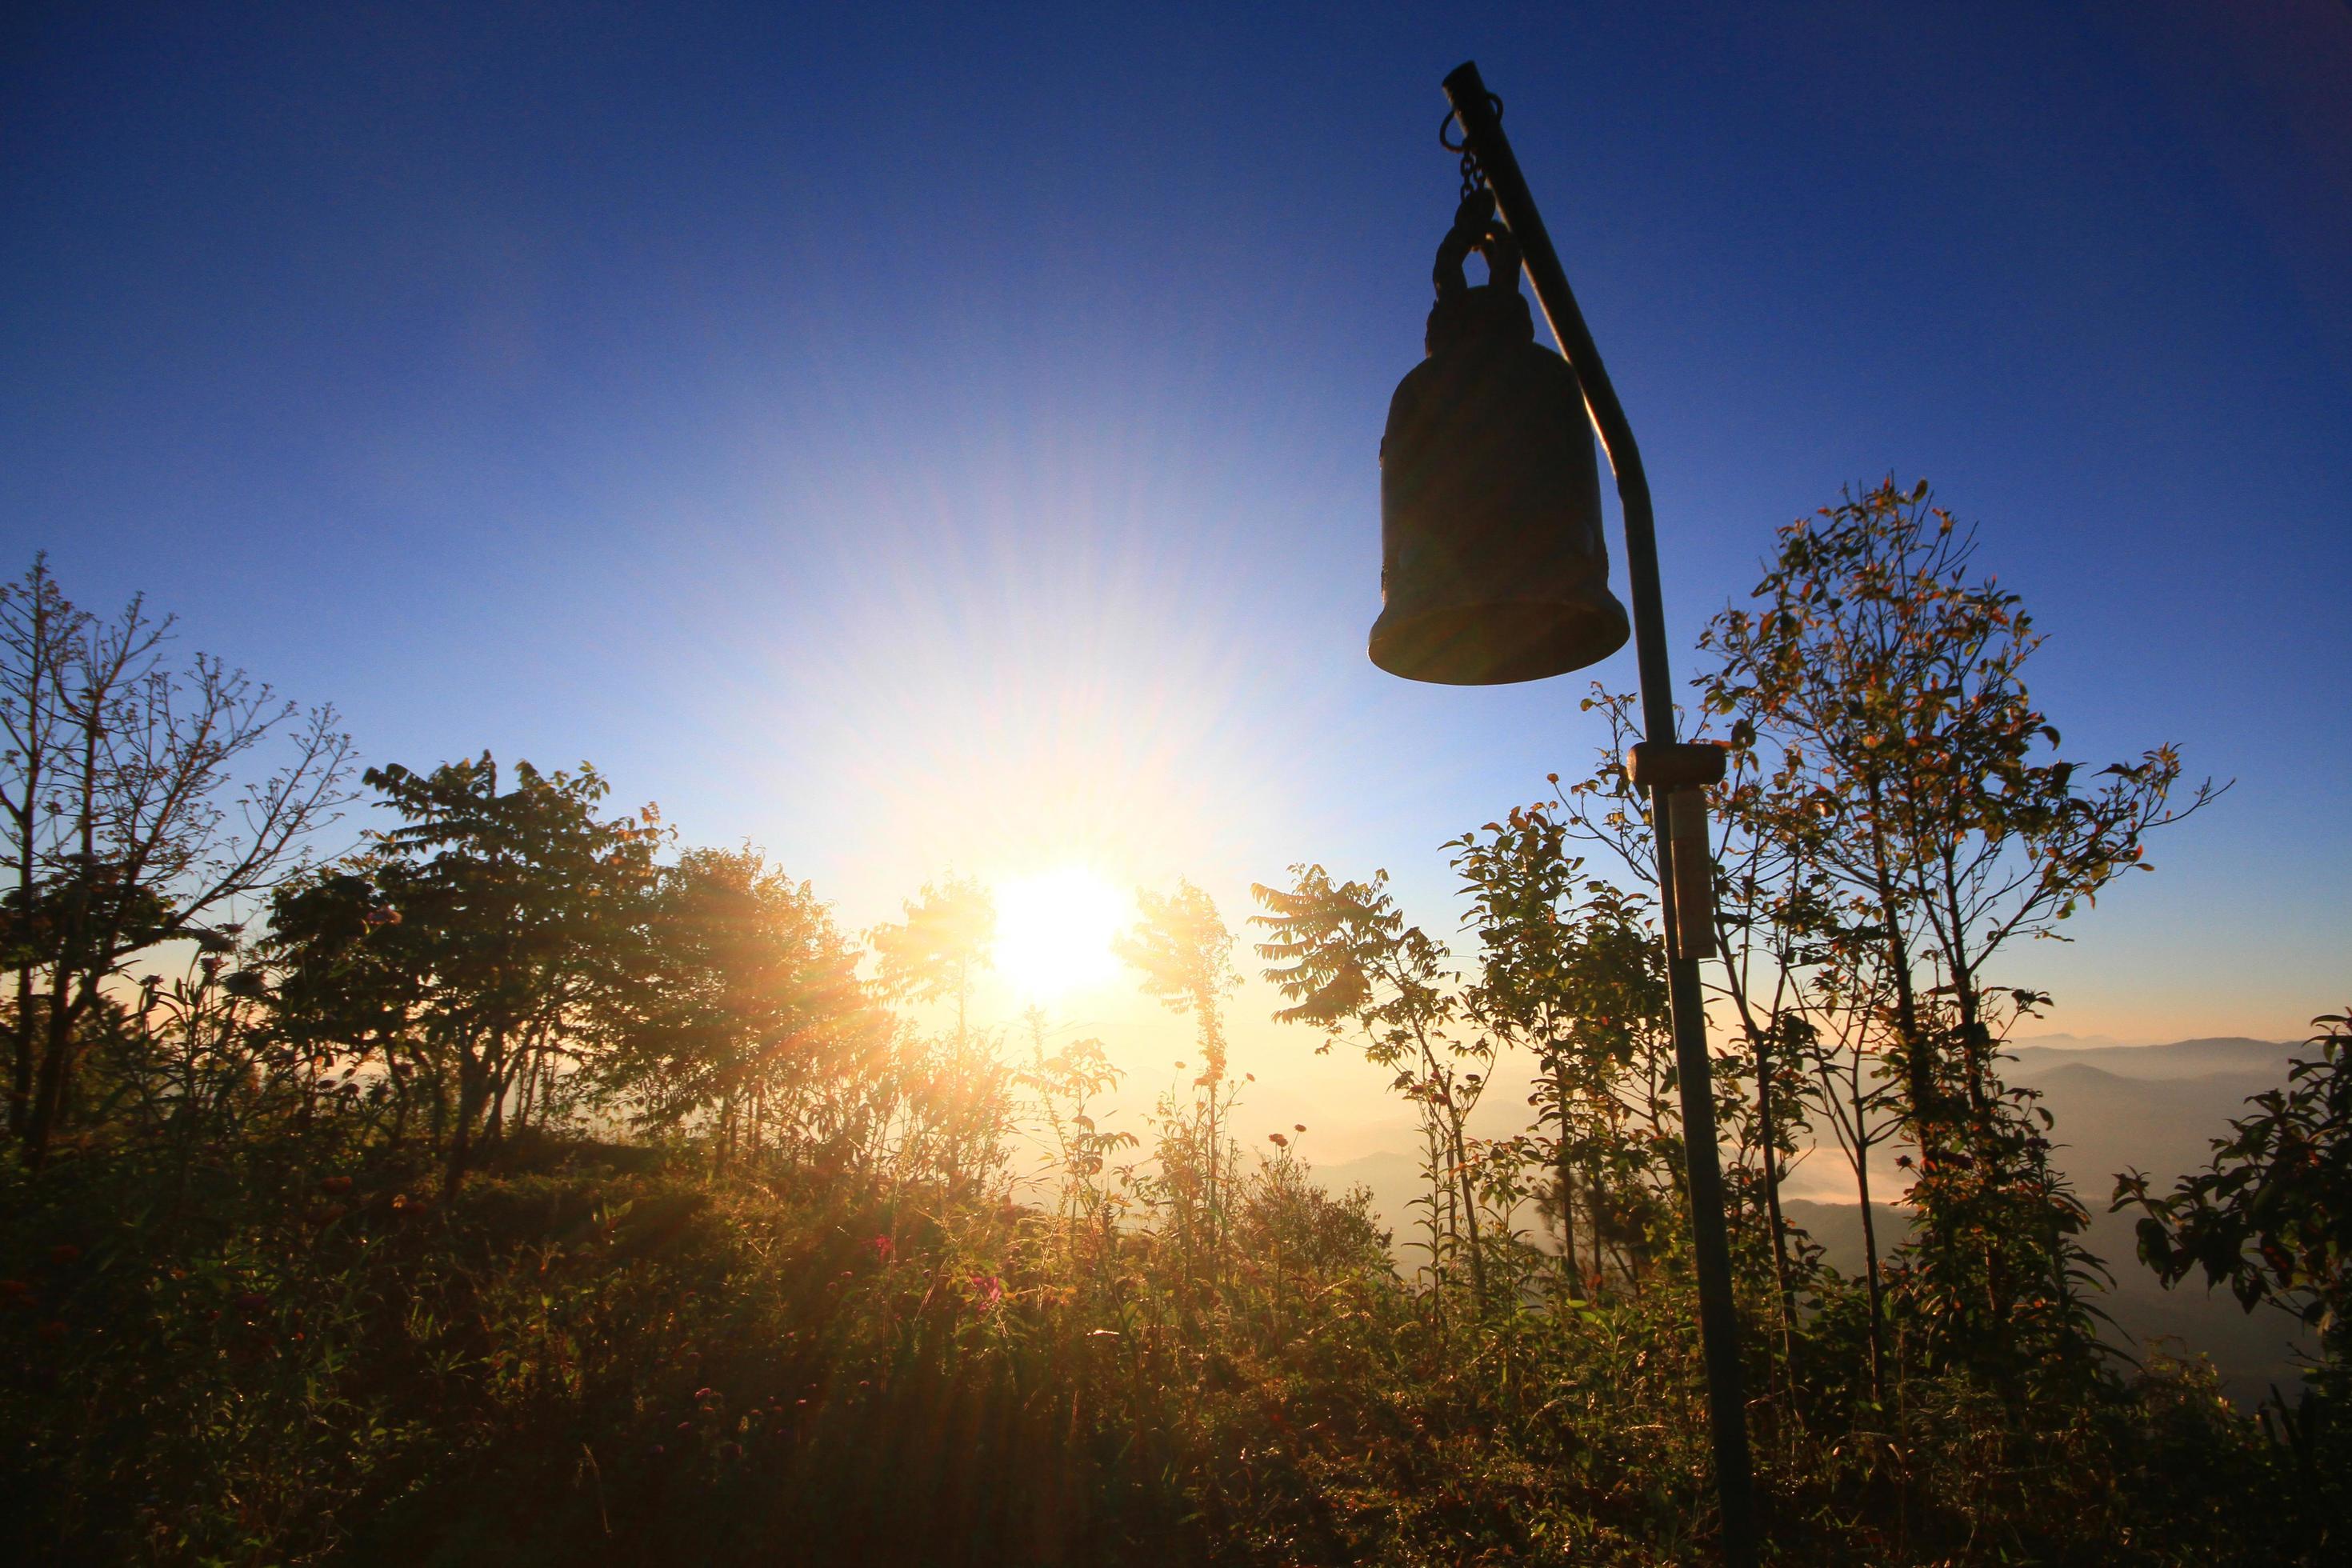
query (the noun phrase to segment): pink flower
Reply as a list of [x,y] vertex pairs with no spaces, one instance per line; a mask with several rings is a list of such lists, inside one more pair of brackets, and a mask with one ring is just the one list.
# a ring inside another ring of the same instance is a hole
[[1004,1293],[1002,1279],[994,1275],[984,1275],[974,1273],[970,1282],[975,1316],[983,1316],[1002,1304]]
[[878,1262],[887,1263],[893,1258],[895,1252],[895,1243],[887,1234],[877,1234],[867,1244],[874,1252]]

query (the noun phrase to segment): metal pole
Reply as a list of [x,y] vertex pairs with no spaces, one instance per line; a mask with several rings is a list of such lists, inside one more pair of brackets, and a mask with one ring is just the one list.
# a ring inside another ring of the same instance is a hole
[[[1443,83],[1468,150],[1496,202],[1498,215],[1519,244],[1526,274],[1564,356],[1578,374],[1591,422],[1613,471],[1621,500],[1645,740],[1674,743],[1675,723],[1650,490],[1633,436],[1499,121],[1496,106],[1473,62],[1463,64]],[[1668,832],[1668,788],[1663,780],[1651,790],[1661,907],[1667,932],[1671,1011],[1684,1128],[1692,1232],[1725,1557],[1731,1568],[1752,1568],[1758,1546],[1736,1310],[1732,1292],[1708,1051],[1696,955],[1677,937],[1674,836]]]

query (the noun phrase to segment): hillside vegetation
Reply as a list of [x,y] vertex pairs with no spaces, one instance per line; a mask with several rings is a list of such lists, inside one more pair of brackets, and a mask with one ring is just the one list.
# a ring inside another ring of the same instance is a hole
[[[1188,1021],[1198,1074],[1160,1099],[1139,1140],[1097,1119],[1121,1078],[1105,1044],[979,1009],[997,917],[989,888],[945,879],[863,934],[755,849],[683,846],[654,808],[614,812],[600,774],[472,760],[361,772],[330,710],[300,713],[212,660],[176,668],[142,605],[107,621],[75,609],[39,563],[0,598],[0,712],[15,738],[0,786],[11,1135],[0,1169],[0,1512],[16,1560],[40,1563],[1676,1563],[1709,1560],[1719,1542],[1690,1262],[1690,1193],[1643,796],[1626,779],[1629,700],[1595,693],[1611,738],[1589,773],[1446,845],[1472,917],[1457,937],[1414,924],[1387,881],[1306,864],[1255,889],[1249,943],[1302,1047],[1357,1054],[1412,1113],[1422,1144],[1402,1221],[1316,1182],[1292,1131],[1244,1151],[1232,1131],[1249,1078],[1229,1058],[1237,936],[1202,889],[1144,889],[1117,950],[1141,990]],[[2175,1181],[2131,1170],[2087,1200],[2066,1175],[2063,1063],[2014,1083],[2002,1045],[2045,998],[1999,977],[2145,857],[2147,838],[2210,800],[2164,746],[2096,772],[2067,761],[2018,676],[2035,641],[2017,601],[1974,575],[1965,530],[1891,485],[1783,529],[1755,600],[1711,624],[1695,724],[1726,746],[1714,884],[1715,1104],[1766,1555],[1804,1563],[2324,1563],[2342,1556],[2352,1349],[2352,1016],[2338,1014]],[[2116,1356],[2105,1326],[2112,1273],[2139,1268],[2302,1321],[2315,1354],[2306,1384],[2246,1415],[2202,1360]],[[1781,1191],[1801,1145],[1852,1176],[1860,1247],[1832,1259]],[[365,795],[371,826],[354,854],[311,854],[338,809]],[[1489,1134],[1504,1075],[1536,1086],[1517,1131]],[[2129,1216],[2134,1257],[2101,1256],[2094,1206]],[[2182,1153],[2153,1142],[2114,1152],[2140,1165]]]

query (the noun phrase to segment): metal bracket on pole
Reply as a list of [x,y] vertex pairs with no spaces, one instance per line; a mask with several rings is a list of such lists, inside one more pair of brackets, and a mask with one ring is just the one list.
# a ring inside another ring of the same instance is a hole
[[1663,803],[1664,817],[1653,826],[1660,837],[1671,841],[1674,917],[1671,937],[1674,957],[1698,960],[1715,955],[1713,862],[1709,842],[1705,789],[1722,781],[1727,772],[1727,748],[1710,743],[1643,742],[1631,746],[1626,758],[1627,776],[1633,784],[1652,790],[1654,801]]
[[[1691,1225],[1725,1559],[1731,1568],[1753,1568],[1759,1550],[1735,1300],[1732,1295],[1721,1175],[1698,962],[1714,950],[1703,787],[1723,776],[1720,750],[1678,743],[1651,498],[1638,447],[1501,125],[1498,106],[1471,62],[1446,77],[1444,86],[1461,132],[1466,164],[1493,194],[1500,218],[1519,243],[1526,274],[1564,356],[1578,374],[1592,425],[1615,476],[1621,500],[1645,738],[1628,763],[1652,794],[1662,910],[1669,935],[1668,979],[1685,1138]],[[1714,752],[1714,780],[1675,776],[1703,763],[1696,752]]]

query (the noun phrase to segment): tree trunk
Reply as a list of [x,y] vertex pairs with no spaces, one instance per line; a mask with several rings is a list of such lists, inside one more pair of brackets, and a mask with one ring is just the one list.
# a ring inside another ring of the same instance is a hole
[[472,1151],[471,1131],[481,1096],[480,1069],[470,1052],[461,1046],[458,1063],[457,1104],[450,1131],[443,1195],[445,1202],[454,1198],[459,1191]]
[[1772,1065],[1766,1034],[1753,1036],[1758,1072],[1759,1128],[1761,1135],[1766,1213],[1770,1234],[1771,1250],[1781,1310],[1781,1336],[1783,1361],[1793,1384],[1795,1351],[1795,1301],[1780,1196],[1777,1142],[1772,1100]]
[[44,1047],[35,1077],[32,1108],[25,1130],[24,1142],[29,1164],[36,1173],[44,1166],[62,1121],[75,1061],[74,1026],[97,999],[95,982],[86,982],[70,1002],[64,1000],[65,980],[61,972],[55,973],[44,1035]]
[[1940,1089],[1936,1081],[1934,1052],[1920,1021],[1906,942],[1899,920],[1893,869],[1888,863],[1884,823],[1885,808],[1880,784],[1874,778],[1869,784],[1874,882],[1882,921],[1888,972],[1895,991],[1897,1035],[1904,1052],[1904,1079],[1912,1132],[1923,1153],[1941,1146],[1942,1105]]
[[1570,1091],[1565,1064],[1555,1058],[1552,1075],[1559,1117],[1559,1135],[1555,1148],[1555,1175],[1564,1257],[1570,1300],[1580,1299],[1574,1212],[1574,1187],[1570,1125]]
[[[16,1009],[12,1034],[13,1058],[9,1095],[8,1132],[22,1139],[27,1130],[33,1089],[36,1030],[34,1021],[33,968],[28,963],[17,968]],[[30,883],[25,883],[22,896],[30,905]]]
[[1883,1406],[1885,1399],[1885,1356],[1883,1342],[1884,1303],[1876,1237],[1867,1168],[1868,1142],[1860,1095],[1853,1096],[1855,1142],[1854,1168],[1856,1172],[1865,1256],[1865,1278],[1868,1314],[1868,1344],[1874,1400]]
[[1482,1317],[1489,1305],[1476,1205],[1475,1186],[1470,1169],[1463,1127],[1464,1117],[1448,1104],[1450,1146],[1463,1208],[1464,1223],[1467,1234],[1474,1306]]

